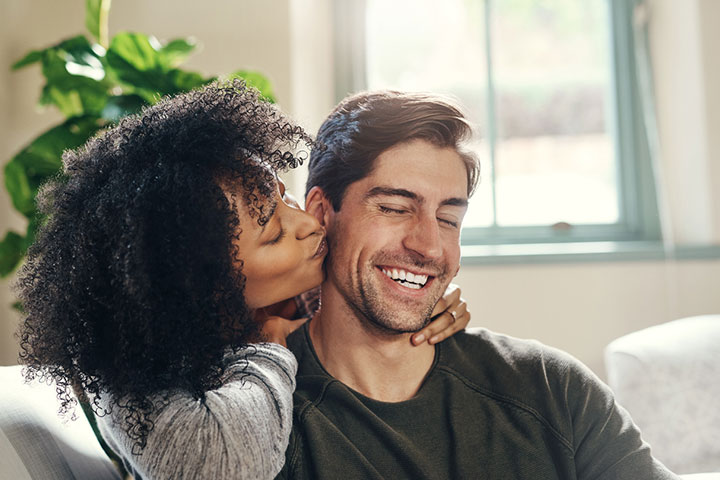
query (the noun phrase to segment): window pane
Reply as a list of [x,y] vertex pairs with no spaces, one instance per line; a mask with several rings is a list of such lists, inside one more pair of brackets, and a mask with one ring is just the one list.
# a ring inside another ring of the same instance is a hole
[[[577,224],[612,224],[620,220],[614,140],[610,134],[614,110],[612,102],[608,8],[606,0],[491,0],[491,59],[494,93],[494,110],[488,111],[488,64],[485,28],[485,2],[477,0],[367,0],[367,85],[369,89],[391,88],[410,91],[427,91],[452,94],[460,100],[480,135],[472,143],[482,162],[481,183],[472,201],[464,223],[466,227],[481,226],[549,225],[558,222]],[[494,161],[490,158],[489,117],[497,135]],[[493,192],[493,162],[495,169],[495,188]],[[496,200],[494,220],[493,196]]]
[[463,228],[474,227],[485,227],[493,225],[494,216],[493,209],[492,168],[492,164],[489,160],[489,145],[486,139],[479,138],[470,143],[469,149],[479,155],[481,160],[481,165],[480,180],[473,196],[470,200],[469,207],[463,221]]
[[[483,132],[487,116],[486,103],[487,64],[484,22],[484,6],[482,2],[465,0],[448,0],[441,2],[434,0],[368,0],[366,25],[367,45],[366,55],[367,89],[395,89],[407,91],[427,91],[455,96],[461,103],[479,133]],[[471,144],[480,157],[482,165],[482,185],[473,198],[464,225],[485,226],[492,224],[492,197],[489,155],[486,141],[478,139]]]
[[496,177],[497,221],[499,225],[545,225],[561,222],[577,224],[614,223],[618,221],[617,175],[613,144],[609,129],[612,112],[609,108],[611,96],[607,6],[605,1],[556,0],[552,1],[522,0],[498,0],[492,2],[492,55],[495,90],[497,141],[495,161]]

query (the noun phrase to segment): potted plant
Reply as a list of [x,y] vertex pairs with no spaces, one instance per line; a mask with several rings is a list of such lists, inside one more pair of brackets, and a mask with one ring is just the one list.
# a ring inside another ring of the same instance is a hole
[[[64,116],[64,121],[41,134],[11,158],[5,167],[5,185],[15,209],[28,219],[27,231],[23,234],[9,230],[0,243],[0,278],[10,275],[22,261],[28,247],[33,241],[38,227],[43,221],[36,209],[35,198],[39,188],[48,178],[62,174],[61,156],[65,150],[79,147],[100,130],[110,127],[123,117],[137,112],[144,106],[157,102],[162,96],[182,93],[214,81],[218,77],[206,77],[196,72],[181,69],[180,66],[196,46],[192,39],[175,39],[164,43],[151,36],[140,33],[122,32],[108,38],[108,18],[111,0],[86,0],[86,25],[89,35],[78,35],[41,50],[33,50],[11,66],[14,71],[35,64],[40,64],[45,81],[39,100],[39,105],[56,107]],[[267,78],[259,72],[240,70],[230,74],[227,78],[240,77],[259,90],[263,98],[271,103],[275,101],[271,85]]]

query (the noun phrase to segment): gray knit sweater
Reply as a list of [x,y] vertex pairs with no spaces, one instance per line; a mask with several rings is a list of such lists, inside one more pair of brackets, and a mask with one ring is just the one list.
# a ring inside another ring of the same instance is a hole
[[[195,400],[187,391],[172,392],[167,403],[156,400],[159,409],[151,419],[155,424],[147,439],[147,445],[140,455],[131,454],[133,443],[123,428],[123,422],[128,412],[115,406],[110,415],[98,418],[98,426],[106,442],[123,460],[129,472],[146,480],[171,478],[254,479],[274,478],[283,466],[292,420],[292,393],[295,387],[296,360],[290,351],[276,343],[263,343],[250,346],[237,353],[227,352],[224,357],[225,371],[221,387],[206,393],[204,401]],[[105,396],[100,404],[107,405],[112,399]]]

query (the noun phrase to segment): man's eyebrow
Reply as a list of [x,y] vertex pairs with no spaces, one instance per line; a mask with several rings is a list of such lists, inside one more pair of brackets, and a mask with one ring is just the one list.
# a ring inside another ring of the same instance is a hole
[[442,201],[441,205],[453,206],[464,207],[468,207],[469,203],[467,199],[463,198],[459,198],[453,197],[454,198],[449,198]]
[[[379,186],[373,188],[365,194],[365,200],[377,196],[398,196],[414,200],[420,203],[424,203],[424,198],[414,192],[405,189]],[[459,198],[453,197],[444,200],[441,202],[441,206],[451,206],[468,207],[468,200],[464,198]]]
[[378,186],[373,188],[365,194],[365,200],[377,196],[399,196],[410,199],[415,200],[422,200],[422,198],[415,193],[405,189]]

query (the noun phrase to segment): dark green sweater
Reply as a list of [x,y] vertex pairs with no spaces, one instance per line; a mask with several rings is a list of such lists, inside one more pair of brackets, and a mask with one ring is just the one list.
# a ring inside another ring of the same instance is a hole
[[418,394],[408,401],[393,403],[376,401],[357,393],[329,375],[321,365],[311,343],[306,324],[287,340],[298,361],[297,387],[294,397],[294,423],[285,464],[279,478],[344,479],[628,479],[635,480],[677,478],[654,459],[626,411],[616,404],[609,388],[577,360],[562,352],[533,341],[520,340],[481,329],[458,334],[437,346],[434,363]]

